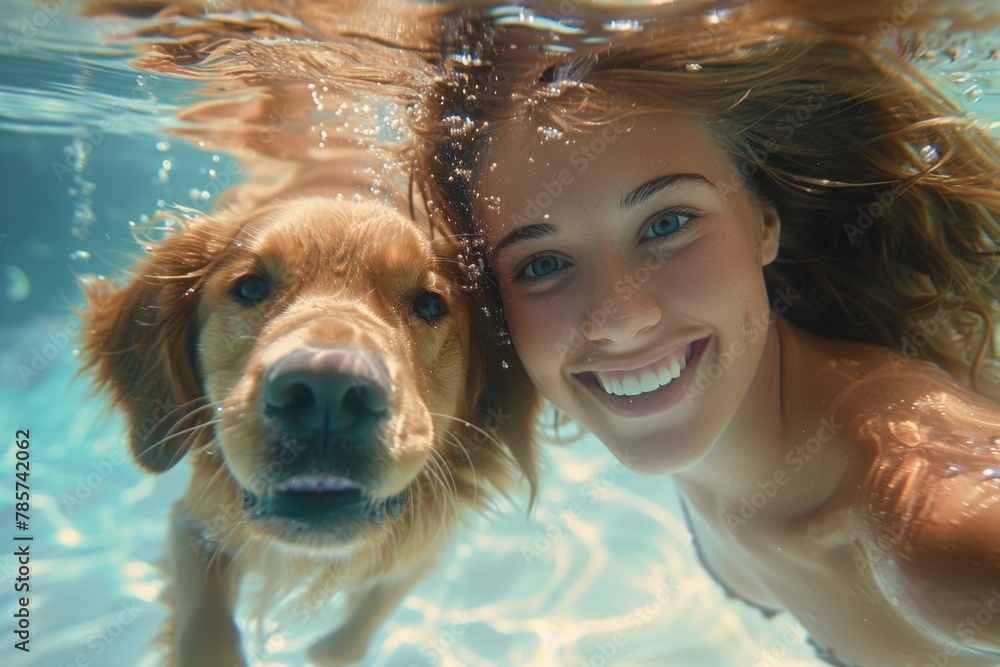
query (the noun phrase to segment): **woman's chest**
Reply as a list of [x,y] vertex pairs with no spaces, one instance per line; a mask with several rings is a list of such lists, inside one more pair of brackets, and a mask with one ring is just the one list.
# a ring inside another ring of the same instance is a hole
[[836,665],[876,665],[886,667],[924,664],[928,656],[940,649],[940,644],[931,641],[908,621],[900,605],[882,590],[879,581],[890,561],[873,557],[857,538],[852,510],[830,509],[800,520],[776,524],[744,525],[734,533],[725,519],[713,525],[706,523],[692,529],[702,564],[729,594],[759,608],[767,615],[780,611],[788,611],[803,625],[814,643],[829,650],[831,655],[825,657]]

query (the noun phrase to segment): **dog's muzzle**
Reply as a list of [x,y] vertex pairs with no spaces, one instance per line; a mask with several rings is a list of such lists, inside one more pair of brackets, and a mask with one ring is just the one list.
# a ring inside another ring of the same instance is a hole
[[379,453],[379,434],[391,415],[393,389],[389,371],[382,359],[366,351],[349,347],[320,347],[307,346],[295,350],[278,359],[265,374],[262,393],[265,414],[284,438],[300,445],[296,460],[283,467],[280,474],[268,481],[260,496],[244,489],[244,506],[260,517],[289,519],[313,525],[334,527],[358,519],[398,518],[407,504],[408,495],[404,492],[388,499],[374,499],[364,486],[377,471],[371,468]]

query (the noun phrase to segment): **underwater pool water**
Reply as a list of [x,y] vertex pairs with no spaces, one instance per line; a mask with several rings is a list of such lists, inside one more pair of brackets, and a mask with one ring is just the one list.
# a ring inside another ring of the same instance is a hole
[[[167,133],[177,110],[197,99],[193,83],[132,69],[130,45],[114,41],[114,24],[77,18],[72,3],[55,0],[40,6],[17,0],[6,2],[0,22],[0,155],[4,215],[0,223],[0,427],[4,440],[0,508],[1,663],[5,665],[130,667],[155,663],[155,653],[143,652],[165,617],[156,600],[162,584],[154,562],[163,554],[168,507],[186,485],[184,465],[156,478],[139,472],[127,455],[123,423],[76,378],[74,306],[81,302],[74,274],[116,272],[140,253],[129,227],[168,203],[206,209],[214,202],[216,175],[235,159],[223,153],[202,150]],[[819,665],[800,625],[787,613],[768,619],[744,604],[729,600],[697,564],[670,479],[630,475],[591,437],[570,445],[549,447],[538,508],[526,518],[524,499],[495,516],[476,516],[459,533],[431,575],[418,584],[375,635],[366,664],[384,667],[491,667],[495,665],[584,667],[672,665],[702,667]],[[300,625],[285,626],[280,608],[266,624],[244,633],[252,665],[274,667],[306,664],[301,652],[314,630],[335,626],[336,605]],[[15,650],[17,561],[13,536],[30,536],[30,653]],[[30,430],[30,524],[25,531],[12,526],[16,432]],[[979,82],[944,73],[979,114],[989,118],[997,107]]]

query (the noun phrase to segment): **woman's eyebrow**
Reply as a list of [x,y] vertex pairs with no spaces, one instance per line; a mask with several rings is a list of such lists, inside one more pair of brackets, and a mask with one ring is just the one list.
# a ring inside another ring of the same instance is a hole
[[558,232],[558,228],[554,225],[550,223],[537,223],[523,226],[513,230],[506,235],[496,244],[492,250],[492,254],[496,255],[503,248],[518,242],[540,238],[553,235]]
[[641,204],[665,188],[687,183],[708,185],[716,189],[715,184],[701,174],[693,173],[682,173],[657,177],[638,186],[622,198],[619,203],[619,211],[624,212]]

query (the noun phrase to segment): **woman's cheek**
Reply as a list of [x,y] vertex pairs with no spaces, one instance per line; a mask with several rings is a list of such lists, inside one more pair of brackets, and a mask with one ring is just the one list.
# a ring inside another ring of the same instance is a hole
[[566,318],[565,308],[554,299],[542,299],[526,295],[502,294],[506,318],[515,350],[533,380],[538,381],[548,366],[556,367],[572,348],[583,342],[579,334],[573,335],[575,328]]

